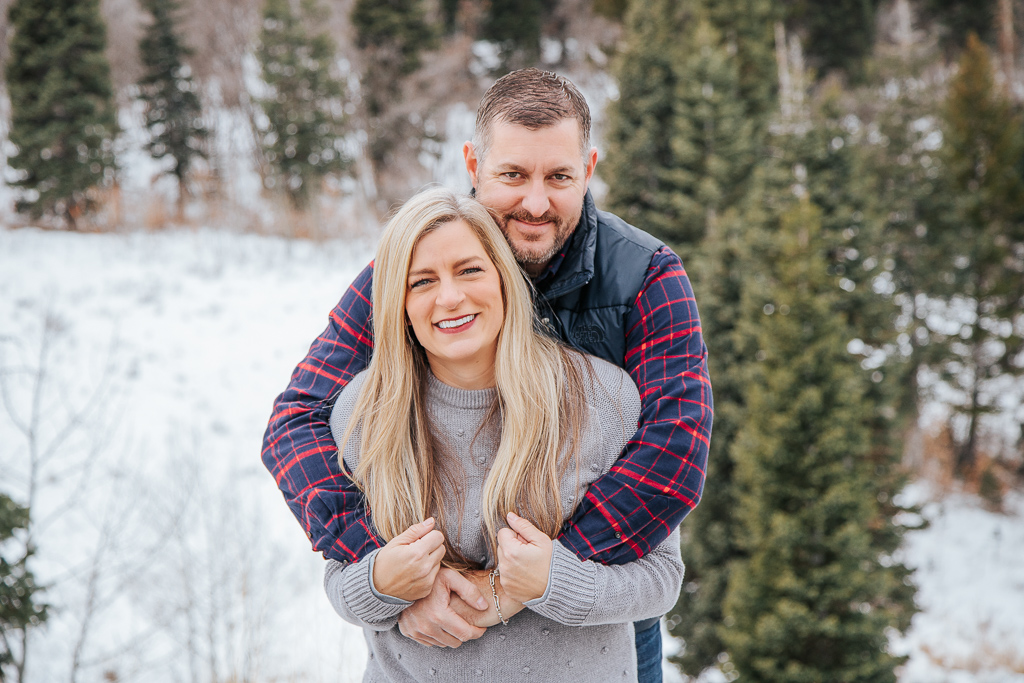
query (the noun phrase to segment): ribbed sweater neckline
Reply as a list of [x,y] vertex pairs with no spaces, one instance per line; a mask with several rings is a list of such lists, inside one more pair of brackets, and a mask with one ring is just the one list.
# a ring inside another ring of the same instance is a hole
[[444,383],[428,370],[427,397],[429,401],[436,401],[454,408],[476,410],[490,408],[497,396],[497,388],[493,387],[476,390],[470,390],[453,387]]

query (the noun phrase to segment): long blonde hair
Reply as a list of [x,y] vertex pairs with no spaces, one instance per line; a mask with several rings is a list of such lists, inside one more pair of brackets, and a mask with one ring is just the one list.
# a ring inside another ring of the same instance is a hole
[[[341,443],[347,443],[355,426],[361,424],[360,462],[351,475],[366,497],[374,526],[386,541],[428,516],[436,516],[439,528],[445,529],[444,484],[452,482],[451,468],[446,468],[443,447],[431,429],[425,398],[429,365],[406,319],[405,307],[409,267],[416,246],[425,235],[452,221],[464,220],[477,236],[500,275],[505,317],[498,336],[495,370],[497,397],[494,408],[501,420],[501,436],[493,464],[483,484],[481,507],[487,543],[494,552],[497,532],[510,510],[525,517],[550,536],[556,536],[564,520],[558,485],[573,458],[587,410],[583,380],[589,373],[589,365],[583,357],[540,332],[535,326],[531,288],[489,211],[473,198],[435,187],[415,195],[391,218],[383,232],[375,258],[372,292],[374,347],[364,383]],[[472,566],[447,540],[449,566]],[[346,468],[339,452],[340,466]]]

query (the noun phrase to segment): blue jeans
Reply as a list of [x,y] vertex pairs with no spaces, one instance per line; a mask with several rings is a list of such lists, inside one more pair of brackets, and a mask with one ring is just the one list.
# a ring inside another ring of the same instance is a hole
[[656,622],[654,625],[635,633],[635,640],[638,670],[638,683],[662,683],[662,638],[660,628],[660,622]]

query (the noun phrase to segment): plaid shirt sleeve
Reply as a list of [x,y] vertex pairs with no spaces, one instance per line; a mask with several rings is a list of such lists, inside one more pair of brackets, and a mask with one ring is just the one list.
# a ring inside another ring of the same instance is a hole
[[294,370],[288,388],[276,399],[264,438],[262,460],[274,477],[288,505],[303,527],[315,550],[323,552],[326,558],[342,561],[356,561],[383,543],[368,521],[363,495],[341,471],[337,463],[337,449],[329,424],[332,401],[352,377],[366,367],[372,352],[371,299],[372,263],[359,274],[330,315],[327,328],[312,344],[306,356]]
[[638,430],[610,471],[594,482],[560,539],[581,557],[607,564],[623,564],[643,556],[662,542],[697,504],[703,489],[712,421],[712,393],[707,367],[707,355],[692,288],[679,257],[666,246],[653,255],[644,283],[627,321],[625,368],[638,386],[642,404]]

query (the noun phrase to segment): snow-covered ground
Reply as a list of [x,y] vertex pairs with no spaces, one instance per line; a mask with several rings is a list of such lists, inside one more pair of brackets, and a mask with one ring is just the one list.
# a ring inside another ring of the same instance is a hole
[[[7,402],[0,404],[0,490],[27,500],[29,441],[16,425],[31,429],[33,387],[43,385],[35,442],[43,451],[71,425],[71,435],[53,447],[36,475],[37,572],[55,612],[30,643],[29,681],[43,683],[67,679],[76,660],[80,681],[275,680],[358,681],[366,654],[359,632],[341,623],[321,595],[322,560],[314,554],[259,460],[261,438],[272,402],[348,282],[371,256],[372,244],[333,242],[320,244],[208,231],[89,235],[0,228],[0,374]],[[911,656],[901,679],[907,683],[1024,682],[1024,496],[1010,495],[1004,515],[987,512],[968,496],[951,496],[923,507],[931,527],[908,535],[905,558],[916,568],[921,611],[900,646]],[[906,495],[923,502],[936,498],[923,484],[915,484]]]

